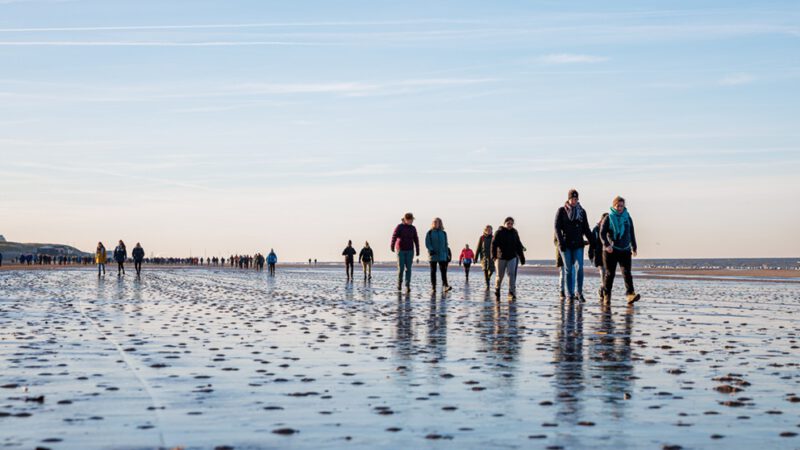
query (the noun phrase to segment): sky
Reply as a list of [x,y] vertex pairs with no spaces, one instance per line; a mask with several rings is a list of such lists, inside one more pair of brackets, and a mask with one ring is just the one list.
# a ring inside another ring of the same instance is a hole
[[98,0],[0,0],[0,232],[10,241],[67,243],[91,252],[97,242],[141,242],[150,256],[206,256],[276,250],[281,261],[338,260],[347,240],[372,243],[378,260],[390,260],[389,239],[403,212],[414,212],[422,236],[434,217],[442,217],[454,252],[475,243],[485,224],[499,225],[506,216],[514,216],[530,259],[553,258],[553,217],[573,187],[594,223],[616,195],[624,196],[636,226],[640,257],[798,257],[800,212],[800,2],[794,1],[434,1]]

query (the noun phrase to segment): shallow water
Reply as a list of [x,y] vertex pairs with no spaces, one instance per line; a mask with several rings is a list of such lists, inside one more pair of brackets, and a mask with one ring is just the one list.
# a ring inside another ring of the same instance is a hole
[[[611,308],[602,308],[593,295],[585,305],[559,302],[553,277],[520,276],[518,301],[496,301],[484,291],[478,271],[467,288],[460,270],[450,270],[455,291],[445,296],[429,294],[426,270],[417,268],[411,295],[393,292],[394,272],[376,270],[374,283],[346,285],[339,269],[303,269],[280,271],[274,279],[255,271],[173,270],[146,271],[140,281],[110,275],[99,281],[91,271],[0,272],[0,447],[69,449],[220,448],[418,447],[499,448],[796,448],[800,447],[800,357],[800,287],[796,284],[666,280],[636,280],[645,299],[632,308],[623,305],[621,291]],[[596,291],[596,279],[587,277],[587,293]]]

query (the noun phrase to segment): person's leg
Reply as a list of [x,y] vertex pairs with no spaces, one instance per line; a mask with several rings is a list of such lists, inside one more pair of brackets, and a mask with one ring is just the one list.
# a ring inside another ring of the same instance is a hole
[[612,253],[608,253],[604,251],[603,256],[604,263],[605,269],[605,277],[603,285],[605,295],[608,299],[611,297],[617,264],[617,250]]
[[518,264],[518,257],[508,261],[507,270],[508,270],[509,286],[509,294],[515,297],[516,295],[516,279]]
[[562,265],[558,268],[559,270],[559,277],[560,295],[563,299],[565,296],[565,284],[566,282],[565,267],[562,261]]
[[575,262],[573,258],[574,253],[573,253],[572,249],[567,249],[562,252],[562,257],[564,270],[566,281],[567,293],[570,298],[574,297],[575,291],[575,287],[574,268]]
[[600,276],[600,283],[599,294],[601,298],[604,294],[605,290],[604,291],[604,286],[606,274],[606,271],[605,266],[601,265],[599,268]]
[[496,263],[497,265],[496,269],[496,273],[495,294],[499,295],[506,269],[507,261],[501,259],[497,259]]
[[368,267],[368,280],[371,280],[371,270],[373,263],[371,260],[368,264],[367,269]]
[[624,282],[626,290],[626,295],[634,295],[635,293],[632,276],[632,255],[630,251],[620,253],[619,258],[619,263],[623,277]]
[[575,258],[577,265],[577,294],[581,296],[583,295],[584,271],[584,251],[583,247],[582,247],[575,250]]
[[397,285],[399,290],[401,288],[404,276],[405,262],[405,257],[404,252],[398,250],[397,255]]
[[442,261],[438,263],[441,274],[443,287],[448,290],[450,289],[449,284],[447,278],[448,262],[444,261]]
[[435,289],[437,280],[436,269],[437,263],[433,261],[432,261],[428,264],[430,264],[430,279],[432,287],[432,289]]
[[405,275],[405,279],[406,287],[410,289],[410,285],[412,276],[412,270],[414,255],[414,251],[407,251],[406,254],[405,267],[406,265]]
[[98,273],[98,278],[101,274],[101,264],[98,263],[97,265]]
[[471,264],[466,264],[464,265],[465,271],[465,275],[467,283],[469,280],[469,276],[470,272]]

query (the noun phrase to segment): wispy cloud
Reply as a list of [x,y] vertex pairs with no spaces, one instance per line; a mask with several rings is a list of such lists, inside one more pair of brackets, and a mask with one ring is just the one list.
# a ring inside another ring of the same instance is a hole
[[563,54],[552,54],[543,56],[537,59],[540,62],[546,64],[565,64],[588,63],[598,63],[608,61],[607,57],[591,55],[562,53]]
[[747,84],[754,82],[756,78],[752,74],[746,73],[737,73],[728,75],[719,80],[719,84],[726,86],[733,86]]

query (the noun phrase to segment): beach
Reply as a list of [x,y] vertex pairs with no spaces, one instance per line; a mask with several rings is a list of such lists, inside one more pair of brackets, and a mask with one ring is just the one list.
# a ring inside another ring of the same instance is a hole
[[[800,429],[800,376],[798,370],[800,287],[797,283],[644,278],[635,280],[644,300],[632,307],[625,306],[621,290],[607,309],[591,294],[586,304],[559,301],[554,276],[521,273],[518,301],[496,300],[483,289],[478,270],[466,286],[461,270],[451,269],[452,293],[431,295],[425,269],[416,267],[411,294],[394,292],[394,271],[379,267],[371,284],[346,284],[339,267],[280,267],[275,279],[262,272],[236,270],[147,268],[139,281],[130,274],[118,280],[112,269],[102,280],[91,270],[0,271],[0,396],[0,446],[13,449],[162,448],[232,449],[348,447],[359,448],[756,448],[797,448]],[[596,292],[598,279],[587,276],[586,293]]]

